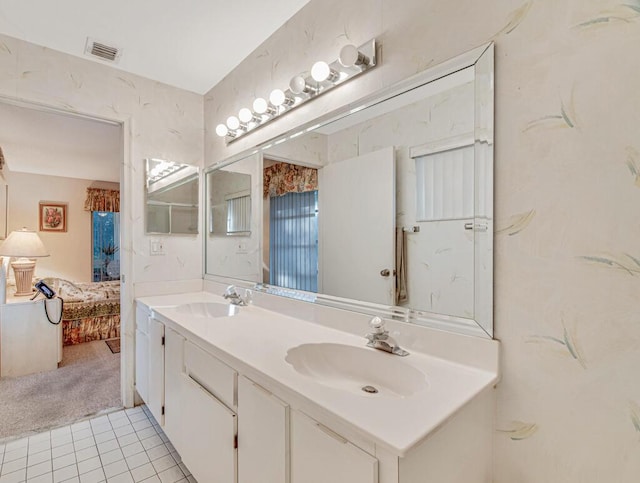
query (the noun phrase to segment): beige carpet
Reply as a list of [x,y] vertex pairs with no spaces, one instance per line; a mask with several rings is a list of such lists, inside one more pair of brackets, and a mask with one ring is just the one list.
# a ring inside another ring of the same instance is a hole
[[103,340],[64,347],[62,364],[57,370],[13,378],[0,378],[0,439],[26,435],[30,433],[68,424],[111,408],[121,407],[120,388],[120,354],[113,354]]

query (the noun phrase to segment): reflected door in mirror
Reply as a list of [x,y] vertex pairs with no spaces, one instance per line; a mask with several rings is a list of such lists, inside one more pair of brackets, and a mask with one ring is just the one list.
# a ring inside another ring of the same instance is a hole
[[364,155],[330,164],[320,170],[320,262],[321,293],[389,305],[395,304],[395,280],[392,274],[395,263],[395,167],[393,146]]

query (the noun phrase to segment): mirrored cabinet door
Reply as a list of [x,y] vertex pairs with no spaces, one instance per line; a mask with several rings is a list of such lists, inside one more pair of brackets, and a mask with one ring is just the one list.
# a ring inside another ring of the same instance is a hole
[[199,188],[199,169],[195,166],[154,158],[145,159],[145,192],[146,198],[145,231],[149,234],[198,234]]

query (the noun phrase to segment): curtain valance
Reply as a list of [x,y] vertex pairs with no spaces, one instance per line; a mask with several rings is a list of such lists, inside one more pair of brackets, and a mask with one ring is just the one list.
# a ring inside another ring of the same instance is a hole
[[117,190],[102,189],[94,188],[87,188],[87,195],[84,208],[87,211],[119,212],[120,196],[120,192]]
[[318,190],[318,180],[317,169],[284,163],[278,163],[271,166],[264,168],[264,174],[263,197],[272,197],[281,196],[293,192],[299,193]]

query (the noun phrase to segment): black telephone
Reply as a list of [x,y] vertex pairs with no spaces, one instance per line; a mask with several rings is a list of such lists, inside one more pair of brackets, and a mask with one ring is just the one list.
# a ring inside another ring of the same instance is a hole
[[31,300],[33,300],[41,293],[45,296],[47,300],[44,300],[44,308],[46,316],[49,322],[54,325],[57,325],[61,323],[63,312],[64,302],[62,298],[58,297],[60,301],[60,313],[59,317],[57,321],[52,320],[49,314],[47,306],[47,302],[56,296],[56,292],[52,289],[43,281],[40,281],[35,284],[35,287],[38,291]]
[[56,294],[56,292],[49,287],[44,281],[40,281],[35,284],[35,288],[40,292],[48,299],[49,299],[53,298]]

